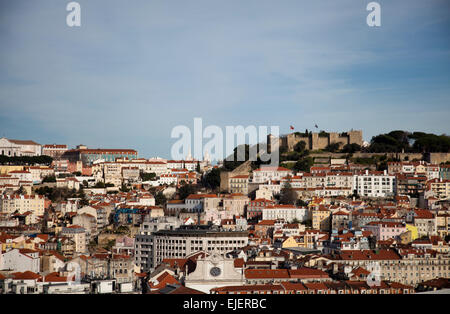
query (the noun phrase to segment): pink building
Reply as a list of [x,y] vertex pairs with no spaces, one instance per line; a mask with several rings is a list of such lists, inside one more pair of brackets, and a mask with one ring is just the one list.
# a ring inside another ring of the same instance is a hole
[[386,240],[394,238],[398,236],[403,233],[407,232],[407,228],[404,224],[396,222],[390,222],[374,221],[369,223],[363,227],[364,230],[371,231],[374,236],[376,237],[377,241],[382,240]]

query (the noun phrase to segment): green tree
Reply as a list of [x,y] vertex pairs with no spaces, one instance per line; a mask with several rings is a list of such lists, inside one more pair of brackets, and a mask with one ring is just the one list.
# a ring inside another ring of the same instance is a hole
[[298,199],[296,203],[296,206],[303,207],[305,207],[309,204],[303,200],[299,199]]
[[310,169],[314,162],[312,157],[307,157],[303,159],[296,162],[293,168],[295,171],[310,172]]
[[80,206],[87,206],[89,205],[89,201],[87,200],[85,196],[83,196],[79,202]]
[[402,152],[403,150],[408,151],[409,145],[407,139],[407,133],[403,131],[393,131],[386,134],[381,134],[373,137],[370,144],[369,151],[374,153],[385,152]]
[[55,175],[48,175],[50,176],[45,176],[42,181],[42,183],[51,182],[56,182],[56,178]]
[[361,151],[361,146],[355,143],[350,143],[352,144],[348,144],[344,145],[341,151],[343,153],[353,154],[358,151]]
[[106,186],[104,182],[98,181],[100,182],[97,182],[94,186],[94,188],[105,188]]
[[195,194],[196,190],[196,189],[193,185],[189,184],[183,184],[178,190],[178,194],[180,198],[180,199],[184,199],[190,195],[191,194]]
[[159,192],[155,195],[155,201],[156,205],[165,205],[167,201],[167,199],[165,195],[161,191]]
[[107,250],[110,251],[115,244],[116,241],[114,240],[109,240],[105,246],[103,247]]
[[439,136],[434,134],[429,134],[421,132],[415,132],[409,136],[414,141],[413,148],[412,146],[413,151],[418,153],[439,152],[450,152],[450,136],[444,135]]
[[128,234],[130,233],[130,229],[126,226],[122,225],[118,227],[114,230],[114,233],[119,234]]
[[214,190],[220,186],[220,175],[221,169],[219,168],[213,168],[204,176],[202,181],[203,185],[204,186],[213,190]]
[[292,188],[291,184],[288,182],[283,188],[281,191],[280,202],[280,203],[284,204],[295,205],[297,198],[297,193]]
[[311,228],[312,226],[312,220],[310,219],[303,221],[303,223],[307,228]]
[[306,143],[304,141],[300,141],[294,145],[294,151],[299,153],[303,152],[306,148]]
[[150,181],[154,179],[155,177],[156,179],[156,173],[151,172],[153,173],[140,172],[140,176],[143,182],[144,181]]
[[325,151],[328,151],[333,153],[338,151],[340,147],[341,143],[330,143],[325,149]]
[[123,192],[129,192],[130,190],[131,189],[127,187],[125,183],[122,183],[120,190]]
[[53,162],[53,158],[49,156],[44,155],[38,156],[12,156],[0,155],[0,164],[24,165],[45,165],[49,166]]

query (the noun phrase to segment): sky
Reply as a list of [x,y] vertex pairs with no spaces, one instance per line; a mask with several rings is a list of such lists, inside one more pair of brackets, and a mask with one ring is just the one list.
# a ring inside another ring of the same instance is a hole
[[393,130],[423,131],[439,134],[450,134],[450,2],[446,0],[377,0],[381,7],[381,27],[369,27],[366,22],[368,0],[271,0],[189,0],[77,1],[81,7],[81,27],[68,27],[66,21],[68,0],[0,0],[0,137],[33,140],[42,144],[59,143],[73,147],[81,143],[91,148],[135,148],[141,157],[157,156],[170,158],[171,147],[177,140],[170,137],[172,129],[181,124],[193,129],[193,118],[203,118],[203,126],[280,126],[280,133],[289,133],[291,124],[297,131],[320,130],[341,132],[353,129],[362,129],[364,139],[368,141],[375,135]]

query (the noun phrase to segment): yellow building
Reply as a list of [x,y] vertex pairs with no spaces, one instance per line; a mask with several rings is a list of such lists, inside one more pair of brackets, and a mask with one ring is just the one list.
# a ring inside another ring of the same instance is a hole
[[327,209],[323,208],[319,208],[321,209],[313,210],[312,213],[312,228],[316,230],[326,231],[330,231],[331,219],[331,211]]
[[299,245],[293,236],[289,236],[282,244],[282,248],[287,248],[298,247]]
[[417,227],[413,225],[407,224],[406,225],[406,229],[411,232],[411,241],[413,241],[418,238],[419,238],[418,231]]
[[321,205],[326,203],[325,199],[320,197],[317,197],[313,196],[309,204],[308,205],[309,207],[313,207]]
[[0,248],[2,252],[4,252],[10,249],[23,249],[21,248],[30,249],[34,249],[35,247],[34,243],[23,235],[18,237],[12,236],[5,234],[0,235]]
[[24,170],[24,166],[5,165],[0,165],[0,174],[7,174],[12,171],[22,171]]
[[248,189],[249,175],[239,175],[229,178],[229,181],[230,193],[241,193],[245,195],[249,194],[248,193]]

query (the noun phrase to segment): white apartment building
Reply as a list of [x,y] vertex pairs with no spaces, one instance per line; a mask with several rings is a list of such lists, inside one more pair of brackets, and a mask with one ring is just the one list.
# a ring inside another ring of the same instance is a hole
[[78,208],[79,200],[75,198],[73,199],[69,199],[66,201],[62,201],[57,203],[56,206],[56,211],[60,211],[62,215],[64,215],[69,212],[76,212]]
[[366,170],[365,172],[360,174],[354,175],[353,179],[353,183],[352,190],[357,192],[358,195],[366,197],[386,197],[394,195],[395,189],[395,176],[387,174],[386,170],[382,172],[380,171],[370,171]]
[[183,169],[184,167],[184,161],[180,160],[168,160],[167,163],[167,168],[170,169]]
[[13,177],[17,178],[21,181],[27,181],[32,182],[33,180],[33,178],[32,173],[26,170],[16,170],[14,171],[9,171],[11,172],[7,173]]
[[281,184],[277,184],[271,181],[265,184],[260,184],[259,187],[260,190],[265,190],[269,191],[272,195],[277,195],[281,193],[282,186]]
[[199,164],[197,161],[191,160],[186,160],[188,161],[184,161],[184,168],[190,171],[196,171]]
[[262,167],[253,171],[253,183],[264,183],[270,181],[274,181],[272,180],[278,181],[285,177],[292,174],[291,170],[281,167],[273,167],[265,166],[267,167]]
[[326,174],[324,173],[313,173],[315,174],[309,173],[305,173],[303,176],[304,184],[304,188],[309,188],[324,187],[326,184]]
[[155,206],[156,202],[154,197],[150,194],[143,194],[145,195],[136,196],[134,200],[126,201],[125,204],[127,206]]
[[15,248],[7,251],[3,253],[0,252],[0,270],[10,270],[14,272],[22,272],[29,271],[37,273],[40,272],[40,262],[39,251],[28,249],[19,249]]
[[336,172],[338,173],[327,173],[325,179],[325,185],[326,187],[347,188],[351,188],[353,183],[353,174],[351,173],[340,173]]
[[120,186],[122,183],[122,164],[117,162],[104,162],[103,165],[103,169],[104,179],[105,183],[111,183],[115,185],[116,186]]
[[281,186],[284,187],[290,185],[292,189],[293,188],[306,188],[306,183],[303,177],[303,175],[298,175],[296,176],[289,177],[283,178],[280,182]]
[[301,222],[308,219],[308,208],[297,207],[292,205],[274,205],[272,206],[268,206],[262,209],[262,220],[274,220],[283,219],[289,223],[295,219]]
[[438,165],[431,164],[426,166],[426,175],[428,180],[435,179],[441,178],[440,177],[440,169],[439,165]]
[[143,223],[141,224],[139,233],[135,236],[134,245],[134,251],[135,265],[139,266],[142,271],[148,271],[149,264],[153,265],[153,239],[152,234],[160,230],[174,230],[178,228],[181,224],[181,220],[176,217],[167,217],[151,218],[146,216]]
[[40,183],[44,177],[45,178],[47,176],[51,176],[55,174],[54,171],[54,169],[47,167],[38,167],[33,166],[29,167],[26,167],[26,171],[30,172],[31,174],[31,181],[33,181],[33,183]]
[[159,184],[164,185],[172,185],[170,184],[176,185],[178,180],[178,176],[175,174],[161,174],[159,180]]
[[224,231],[214,227],[193,225],[194,226],[182,226],[175,230],[160,230],[152,234],[153,252],[151,252],[152,261],[149,261],[149,268],[152,269],[158,265],[166,258],[183,258],[196,252],[203,251],[209,253],[216,253],[222,255],[241,248],[247,246],[248,242],[248,233],[245,231]]
[[329,197],[344,196],[348,196],[352,194],[353,192],[351,187],[325,187],[321,188],[319,187],[315,189],[314,194],[315,196],[320,197]]
[[19,183],[20,179],[7,174],[0,174],[0,186],[5,185],[10,185],[15,186],[19,185]]
[[158,176],[160,176],[169,172],[167,163],[162,161],[149,161],[145,163],[145,170],[144,172],[150,173],[154,173]]

